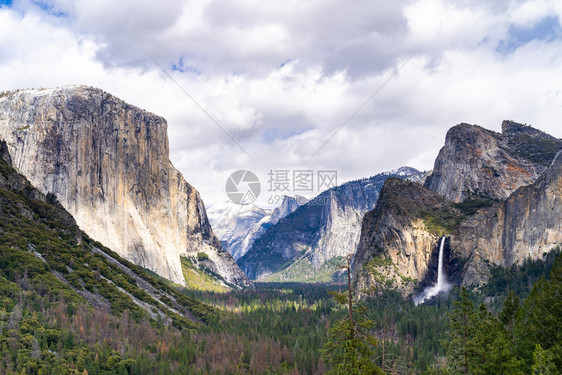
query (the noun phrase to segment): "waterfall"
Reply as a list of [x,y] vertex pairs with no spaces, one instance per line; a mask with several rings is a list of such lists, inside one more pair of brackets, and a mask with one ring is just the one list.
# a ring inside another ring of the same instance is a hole
[[445,237],[442,237],[440,245],[438,263],[438,274],[436,288],[437,286],[438,291],[440,291],[443,287],[446,282],[444,275],[443,268],[443,250],[445,241]]
[[438,260],[438,264],[437,281],[435,285],[428,287],[418,296],[414,297],[415,306],[426,301],[437,295],[441,292],[448,292],[450,288],[450,285],[447,281],[443,269],[444,246],[446,237],[442,237],[440,243]]

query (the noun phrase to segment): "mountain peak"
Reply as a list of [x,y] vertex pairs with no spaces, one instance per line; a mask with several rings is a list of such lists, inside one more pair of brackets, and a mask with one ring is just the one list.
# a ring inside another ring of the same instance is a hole
[[511,135],[519,133],[525,133],[530,135],[545,134],[539,130],[531,126],[526,124],[522,124],[511,120],[504,120],[502,123],[502,134],[507,135]]
[[434,165],[433,173],[426,179],[425,186],[455,202],[459,202],[472,197],[479,196],[495,199],[505,199],[518,188],[533,183],[541,175],[551,162],[562,144],[562,140],[557,139],[536,129],[510,121],[503,121],[503,133],[497,133],[479,126],[462,123],[451,128],[447,133],[444,147],[440,151]]

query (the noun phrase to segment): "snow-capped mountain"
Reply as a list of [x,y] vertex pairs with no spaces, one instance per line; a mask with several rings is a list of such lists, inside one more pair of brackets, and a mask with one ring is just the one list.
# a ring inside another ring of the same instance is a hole
[[306,198],[299,196],[291,197],[287,196],[283,196],[281,203],[276,209],[267,209],[261,208],[253,204],[241,205],[228,201],[211,206],[208,210],[208,217],[214,232],[221,242],[223,249],[227,251],[237,260],[244,255],[253,244],[255,240],[261,236],[271,225],[275,224],[284,217],[296,210],[299,206],[308,202]]

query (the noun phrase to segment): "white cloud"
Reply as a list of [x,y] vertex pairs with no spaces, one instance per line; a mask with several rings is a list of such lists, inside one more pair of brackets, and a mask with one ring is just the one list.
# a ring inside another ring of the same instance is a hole
[[[422,169],[430,169],[448,128],[460,122],[477,123],[498,131],[503,118],[529,123],[560,138],[562,130],[558,123],[562,110],[562,97],[558,83],[562,81],[562,48],[560,39],[549,42],[534,40],[506,53],[497,52],[500,43],[509,38],[509,25],[531,27],[546,16],[561,17],[562,7],[555,1],[480,2],[427,0],[402,2],[390,1],[215,1],[182,2],[55,0],[42,8],[27,0],[16,0],[11,8],[0,8],[0,90],[22,87],[51,87],[78,82],[100,87],[129,102],[168,118],[172,161],[209,203],[225,200],[223,183],[232,171],[248,168],[257,172],[265,185],[269,168],[338,169],[340,181],[363,177],[406,164]],[[254,159],[248,158],[147,56],[153,56],[237,141]],[[310,157],[388,78],[408,57],[412,57],[402,70],[314,156]]]

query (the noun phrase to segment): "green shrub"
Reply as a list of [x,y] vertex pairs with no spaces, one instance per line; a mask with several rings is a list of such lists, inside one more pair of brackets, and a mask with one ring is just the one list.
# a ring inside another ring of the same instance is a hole
[[198,252],[197,255],[197,260],[200,261],[204,261],[209,260],[209,256],[206,253],[202,252]]

